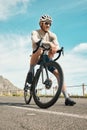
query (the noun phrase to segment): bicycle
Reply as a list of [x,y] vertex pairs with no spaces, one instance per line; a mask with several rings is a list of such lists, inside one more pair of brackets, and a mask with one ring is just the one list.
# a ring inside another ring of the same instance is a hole
[[[57,52],[58,56],[54,59],[49,61],[47,61],[47,55],[45,55],[45,52],[49,50],[50,48],[50,46],[45,44],[40,45],[40,43],[39,43],[37,48],[36,51],[37,51],[39,47],[43,48],[43,52],[40,58],[39,62],[36,66],[34,70],[34,74],[32,84],[29,84],[26,79],[26,82],[25,80],[24,91],[24,99],[26,104],[29,104],[33,96],[33,98],[37,106],[39,106],[41,108],[47,108],[52,106],[58,99],[60,95],[62,89],[64,77],[63,76],[63,72],[61,66],[56,61],[61,55],[62,53],[63,55],[63,47],[59,50]],[[56,71],[56,74],[51,71],[54,70]],[[37,67],[38,65],[38,69]]]

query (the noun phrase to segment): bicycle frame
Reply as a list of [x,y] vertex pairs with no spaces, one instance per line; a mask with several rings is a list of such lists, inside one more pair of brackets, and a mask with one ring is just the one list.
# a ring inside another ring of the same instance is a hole
[[[35,74],[31,85],[31,90],[33,87],[33,82],[36,75],[38,73],[42,72],[42,83],[44,84],[45,83],[44,78],[43,74],[44,76],[43,72],[43,68],[45,68],[46,74],[47,79],[49,79],[48,71],[46,66],[45,65],[46,62],[45,57],[45,53],[44,55],[45,50],[43,50],[43,52],[40,58],[39,63],[40,61],[40,66],[37,70]],[[37,80],[37,82],[38,82],[38,81]],[[34,85],[34,87],[35,87],[35,86]]]

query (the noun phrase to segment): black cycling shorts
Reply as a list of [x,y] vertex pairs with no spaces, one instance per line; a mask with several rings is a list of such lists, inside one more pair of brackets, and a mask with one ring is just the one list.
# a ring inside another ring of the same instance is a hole
[[[53,60],[49,58],[48,55],[44,55],[45,61],[48,62]],[[54,67],[50,66],[48,68],[49,71],[53,73],[53,71],[56,69]],[[40,61],[36,64],[41,64],[41,61]]]

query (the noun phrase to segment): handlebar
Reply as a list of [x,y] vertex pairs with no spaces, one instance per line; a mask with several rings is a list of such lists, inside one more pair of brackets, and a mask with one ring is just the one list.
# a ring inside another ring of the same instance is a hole
[[41,39],[36,43],[37,47],[36,50],[33,51],[34,54],[39,48],[40,47],[44,49],[44,52],[46,50],[50,50],[50,45],[48,44],[42,43],[42,39]]
[[[39,48],[40,47],[44,49],[43,51],[50,50],[50,45],[48,44],[42,43],[42,38],[40,41],[36,43],[37,47],[35,51],[32,52],[35,53]],[[64,55],[64,47],[60,47],[62,48],[60,49],[55,53],[58,53],[58,56],[54,59],[53,60],[55,61],[60,58],[61,54]]]
[[55,53],[58,53],[57,59],[56,57],[54,60],[55,61],[60,58],[61,54],[64,55],[64,47],[60,47],[62,48],[60,49]]

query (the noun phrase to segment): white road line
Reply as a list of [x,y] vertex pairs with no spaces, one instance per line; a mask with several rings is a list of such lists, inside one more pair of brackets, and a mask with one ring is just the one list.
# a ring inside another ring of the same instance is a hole
[[45,113],[49,114],[58,115],[69,117],[77,118],[82,119],[87,119],[87,115],[83,115],[82,117],[82,115],[74,114],[67,113],[54,111],[49,111],[45,109],[40,109],[28,108],[24,107],[12,106],[7,106],[9,107],[13,107],[14,108],[28,110],[34,112]]

